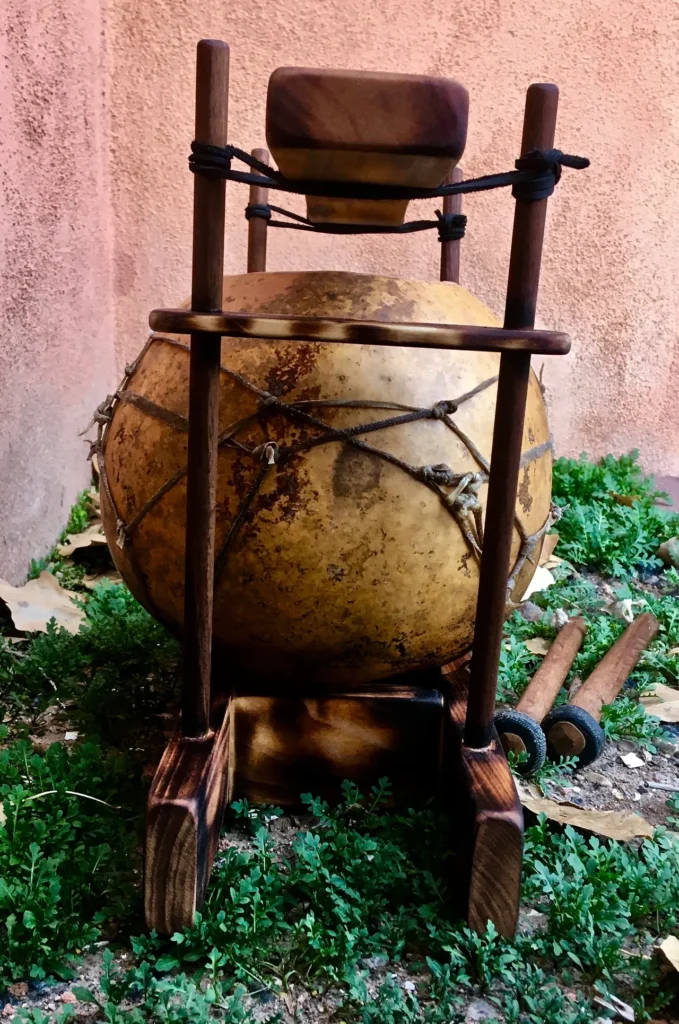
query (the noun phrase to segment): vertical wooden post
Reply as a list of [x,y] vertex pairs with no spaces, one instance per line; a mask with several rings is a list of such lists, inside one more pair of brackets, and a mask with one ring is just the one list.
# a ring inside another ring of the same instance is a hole
[[[460,239],[441,243],[440,274],[440,280],[459,284],[460,276],[460,252],[461,246]],[[443,213],[460,215],[462,211],[462,195],[449,195],[443,197]],[[446,180],[445,184],[455,184],[463,179],[463,172],[460,166],[454,168]]]
[[[266,219],[259,217],[249,219],[248,228],[247,272],[264,272],[266,268],[268,224]],[[251,185],[249,192],[249,205],[268,204],[268,189],[258,185]],[[269,164],[269,152],[263,148],[254,148],[251,155],[263,163]]]
[[[221,341],[220,336],[196,333],[191,336],[189,402],[184,631],[184,670],[182,700],[182,734],[187,737],[203,737],[209,729],[213,603],[218,416]],[[196,173],[194,182],[192,309],[204,312],[221,309],[223,277],[225,181]],[[200,142],[223,147],[227,143],[229,48],[223,41],[201,40],[197,48],[195,139]]]
[[[491,459],[491,466],[477,609],[464,740],[467,747],[482,748],[491,742],[497,679],[505,610],[528,383],[531,356],[516,352],[506,352],[501,355]],[[516,203],[506,301],[504,327],[509,329],[534,328],[546,213],[547,200],[527,201],[517,199]],[[559,89],[552,84],[532,84],[527,91],[521,152],[523,156],[531,149],[553,149]]]

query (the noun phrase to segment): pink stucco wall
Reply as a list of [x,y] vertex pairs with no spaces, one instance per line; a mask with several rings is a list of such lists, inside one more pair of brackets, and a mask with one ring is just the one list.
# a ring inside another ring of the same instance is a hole
[[102,17],[98,2],[8,0],[0,6],[0,297],[2,307],[0,341],[0,575],[15,581],[25,576],[30,558],[47,552],[64,524],[76,493],[88,483],[87,446],[79,435],[114,378],[111,262],[112,228],[108,166],[108,130]]
[[[469,138],[463,164],[469,175],[511,167],[519,146],[524,90],[534,80],[554,80],[561,88],[557,145],[592,159],[592,171],[569,174],[552,201],[539,309],[541,324],[572,333],[573,355],[547,364],[545,372],[556,444],[561,453],[622,451],[639,446],[645,466],[659,472],[679,474],[679,407],[675,384],[679,370],[679,178],[679,6],[672,0],[464,0],[383,0],[378,4],[357,0],[269,0],[265,3],[235,0],[116,0],[111,16],[112,80],[112,172],[116,229],[116,334],[120,356],[135,353],[145,337],[148,308],[176,302],[188,294],[192,187],[185,163],[192,130],[194,45],[201,35],[226,39],[232,47],[231,140],[246,149],[262,144],[266,85],[271,69],[284,64],[394,70],[457,77],[468,87],[471,100]],[[429,278],[437,273],[438,245],[427,235],[404,240],[316,237],[290,232],[271,233],[269,269],[338,268]],[[466,199],[470,223],[463,250],[462,282],[497,311],[502,310],[513,206],[507,192]],[[241,272],[245,265],[244,187],[228,186],[227,271]]]
[[[0,419],[0,572],[16,572],[36,550],[47,546],[85,473],[77,431],[113,381],[113,350],[118,370],[143,344],[150,307],[178,303],[189,291],[192,182],[185,163],[192,134],[195,43],[201,36],[224,38],[232,47],[231,139],[245,148],[262,145],[266,86],[271,69],[285,64],[393,70],[459,77],[471,95],[470,131],[463,167],[469,175],[511,167],[519,146],[524,91],[532,80],[555,80],[562,93],[557,145],[592,158],[591,172],[569,174],[551,202],[539,311],[540,323],[572,333],[573,354],[545,366],[553,430],[560,453],[601,453],[639,447],[647,468],[679,475],[679,403],[675,399],[679,357],[679,183],[679,8],[673,0],[479,0],[452,3],[448,0],[247,0],[52,0],[7,0],[0,15],[5,60],[0,67],[0,122],[4,313],[0,361],[2,415]],[[338,268],[424,278],[437,275],[438,247],[432,238],[344,239],[272,232],[269,269]],[[509,194],[493,193],[466,200],[470,223],[463,250],[462,283],[501,313],[512,218]],[[227,272],[245,269],[245,190],[228,186]]]

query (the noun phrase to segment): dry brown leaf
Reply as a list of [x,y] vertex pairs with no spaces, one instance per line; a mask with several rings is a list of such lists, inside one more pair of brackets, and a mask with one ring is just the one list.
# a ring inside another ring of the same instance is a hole
[[62,588],[54,575],[44,570],[37,579],[29,580],[23,587],[14,587],[0,578],[0,599],[8,606],[14,626],[18,630],[28,632],[36,631],[45,632],[49,621],[54,618],[57,624],[75,634],[86,617],[84,611],[71,600],[78,595]]
[[551,572],[544,566],[538,566],[527,589],[520,599],[525,602],[532,594],[546,589],[555,583],[555,579]]
[[83,578],[82,583],[87,589],[92,590],[99,584],[105,581],[113,583],[119,583],[123,581],[119,571],[112,569],[106,572],[97,574],[86,574]]
[[630,508],[633,508],[636,503],[641,501],[640,495],[618,495],[613,490],[609,490],[608,495],[614,502],[618,502],[619,505],[626,505]]
[[655,692],[642,697],[640,701],[647,713],[666,723],[679,723],[679,690],[660,683],[655,685]]
[[550,641],[543,637],[534,637],[523,641],[524,645],[530,653],[537,655],[543,656],[547,654],[551,646]]
[[64,543],[57,546],[57,551],[60,556],[65,557],[70,557],[76,550],[89,547],[95,545],[106,545],[107,543],[103,530],[102,524],[100,519],[96,519],[92,523],[86,530],[81,533],[68,535]]
[[658,954],[665,963],[679,973],[679,939],[675,936],[668,936],[658,948]]
[[645,710],[648,714],[658,718],[661,722],[668,723],[679,723],[679,700],[672,702],[665,702],[649,706],[645,706]]
[[539,799],[529,799],[521,797],[521,803],[535,814],[545,813],[550,820],[602,836],[620,841],[627,841],[637,837],[653,837],[654,828],[641,816],[633,812],[609,811],[582,808],[568,803],[559,803],[547,798]]
[[545,535],[539,562],[538,565],[543,565],[551,559],[555,548],[559,540],[559,535],[555,533]]
[[679,654],[679,647],[674,647],[670,649],[669,649],[667,653],[670,657],[671,656]]
[[4,824],[7,819],[3,804],[4,803],[0,802],[0,827]]
[[679,700],[679,689],[668,686],[662,683],[656,683],[654,686],[654,692],[645,695],[640,698],[640,703],[646,707],[659,703],[674,702]]

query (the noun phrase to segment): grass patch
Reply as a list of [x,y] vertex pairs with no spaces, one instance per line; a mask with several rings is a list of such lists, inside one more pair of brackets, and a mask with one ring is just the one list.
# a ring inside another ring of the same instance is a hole
[[[679,846],[661,833],[636,848],[584,838],[569,828],[556,835],[543,820],[527,832],[524,899],[544,914],[540,928],[513,941],[501,939],[490,925],[482,937],[451,921],[447,913],[447,845],[434,812],[386,813],[381,805],[384,790],[362,798],[354,787],[346,784],[344,801],[335,809],[309,797],[306,804],[316,817],[314,828],[297,836],[288,859],[277,857],[267,829],[257,829],[252,852],[229,851],[216,865],[205,910],[195,928],[177,933],[169,943],[149,935],[132,940],[137,963],[124,971],[109,957],[104,973],[102,994],[76,991],[84,999],[97,1002],[108,1021],[208,1020],[212,1014],[233,1021],[253,1020],[244,1001],[246,993],[280,993],[293,981],[322,992],[330,988],[343,992],[335,1019],[364,1024],[448,1024],[464,1020],[463,1007],[470,995],[483,994],[507,1022],[527,1024],[578,1024],[595,1020],[592,995],[616,989],[634,1002],[638,1020],[646,1020],[673,996],[672,986],[663,986],[655,959],[647,959],[653,940],[679,922]],[[369,990],[366,957],[382,957],[386,966],[400,964],[412,981],[406,988],[387,972],[377,990]]]
[[11,643],[0,636],[0,705],[4,708],[6,724],[26,720],[33,724],[47,708],[56,705],[68,707],[69,715],[79,721],[89,731],[115,743],[128,733],[131,725],[142,723],[159,710],[166,710],[176,688],[179,645],[136,601],[125,586],[103,583],[98,585],[85,605],[86,621],[75,636],[51,623],[46,633],[34,634],[28,645]]
[[667,499],[667,495],[656,489],[652,478],[645,477],[638,464],[638,451],[617,458],[609,455],[594,464],[584,454],[578,459],[560,458],[554,462],[553,501],[564,510],[557,526],[559,537],[559,554],[576,565],[619,577],[659,570],[663,563],[655,554],[659,545],[679,532],[679,515],[659,508],[655,503],[659,498]]
[[138,859],[136,852],[142,806],[138,774],[127,758],[104,751],[98,743],[86,742],[69,751],[61,744],[53,744],[43,756],[33,751],[29,742],[19,740],[0,752],[0,798],[4,819],[0,833],[0,992],[13,981],[27,977],[38,979],[51,975],[69,977],[67,958],[100,937],[100,928],[105,922],[130,920],[131,908],[137,907]]
[[[104,935],[111,939],[98,990],[75,989],[79,998],[96,1006],[96,1018],[115,1024],[203,1024],[213,1020],[251,1024],[265,1012],[258,1000],[301,986],[339,1001],[332,1021],[347,1024],[462,1024],[469,995],[483,995],[508,1024],[590,1024],[600,1015],[592,997],[612,991],[634,1005],[639,1021],[650,1020],[676,993],[676,981],[659,978],[653,942],[679,926],[679,846],[664,831],[638,845],[602,842],[539,822],[527,831],[523,902],[539,912],[538,926],[507,942],[490,927],[481,937],[456,921],[447,882],[456,876],[446,822],[434,809],[386,813],[386,783],[365,797],[348,783],[338,808],[307,797],[314,824],[297,835],[284,856],[272,837],[277,810],[235,804],[231,815],[251,837],[251,849],[225,851],[217,860],[204,910],[195,926],[166,940],[138,933],[142,789],[138,747],[163,733],[152,719],[174,700],[179,653],[176,642],[140,607],[124,586],[103,584],[83,599],[88,619],[75,637],[55,627],[18,645],[0,637],[0,696],[6,727],[0,738],[0,802],[6,820],[0,826],[0,988],[20,978],[67,977],[81,951]],[[592,464],[583,459],[556,462],[554,496],[563,509],[558,553],[578,567],[613,574],[618,598],[655,612],[662,628],[602,721],[609,737],[630,736],[651,749],[663,728],[640,707],[637,697],[658,682],[676,683],[679,667],[679,614],[676,569],[663,572],[664,591],[649,594],[638,577],[660,567],[654,554],[660,542],[679,530],[679,517],[656,509],[654,485],[643,477],[633,455]],[[625,627],[604,610],[596,579],[556,570],[557,583],[532,599],[546,612],[541,622],[529,623],[516,614],[509,620],[502,652],[499,697],[516,702],[541,660],[524,648],[523,639],[556,636],[555,611],[585,614],[590,628],[569,677],[585,678]],[[25,737],[55,707],[77,723],[86,739],[68,748],[57,744],[41,755]],[[567,780],[573,765],[548,765],[537,783]],[[86,527],[89,513],[84,497],[63,534]],[[68,572],[54,551],[37,571]],[[46,1024],[51,1019],[37,1010],[18,1014],[32,1024]],[[116,945],[134,953],[123,965],[116,957]],[[671,796],[667,811],[679,813],[677,797]],[[56,1015],[61,1020],[76,1012],[68,1005]],[[629,506],[610,495],[634,497]]]

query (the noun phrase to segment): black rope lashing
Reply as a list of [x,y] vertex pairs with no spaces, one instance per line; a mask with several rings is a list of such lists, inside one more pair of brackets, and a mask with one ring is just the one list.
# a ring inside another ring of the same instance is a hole
[[529,172],[535,176],[531,179],[518,181],[513,185],[512,194],[514,198],[526,202],[531,202],[545,199],[552,195],[561,177],[563,167],[568,167],[574,169],[583,169],[589,166],[589,161],[584,158],[567,155],[556,149],[544,151],[534,149],[515,161],[515,166],[519,172]]
[[[316,224],[306,217],[272,204],[248,204],[245,208],[245,216],[248,221],[259,218],[265,220],[269,227],[339,235],[393,234],[404,235],[429,230],[437,230],[440,243],[461,240],[464,236],[468,217],[461,214],[445,214],[437,209],[436,214],[437,220],[425,220],[409,221],[399,225],[373,225],[346,223],[328,223]],[[272,219],[274,212],[287,219],[283,220]]]
[[[436,494],[447,511],[455,520],[472,554],[480,560],[483,541],[482,509],[478,492],[489,477],[489,463],[451,417],[460,406],[496,382],[496,376],[487,379],[454,400],[442,400],[425,409],[387,401],[353,399],[341,400],[319,399],[288,403],[258,386],[239,373],[222,365],[222,371],[258,397],[258,406],[255,412],[229,425],[220,432],[217,445],[232,447],[259,463],[259,469],[227,531],[216,561],[216,577],[224,569],[229,553],[248,518],[259,491],[270,471],[317,446],[334,442],[343,443],[387,462],[426,486]],[[455,473],[446,463],[415,467],[389,452],[375,447],[357,436],[422,419],[439,420],[459,438],[480,467],[476,472]],[[130,379],[153,340],[152,335],[134,364],[125,370],[125,376],[118,390],[99,406],[94,417],[97,427],[97,438],[91,445],[91,453],[98,456],[101,483],[116,518],[116,540],[121,548],[131,541],[134,531],[155,505],[186,476],[187,466],[183,465],[148,499],[127,524],[121,519],[108,483],[104,457],[105,441],[117,404],[125,402],[183,432],[187,428],[184,417],[166,410],[129,390]],[[256,422],[262,423],[263,417],[279,414],[321,430],[320,434],[284,447],[269,439],[255,446],[238,441],[234,435]],[[305,410],[313,408],[353,408],[387,410],[403,414],[344,428],[336,428]],[[526,560],[531,561],[535,548],[553,521],[552,515],[535,534],[529,535],[516,515],[515,523],[522,544],[510,579],[511,583]],[[551,440],[522,454],[521,465],[525,465],[544,454],[553,445]],[[163,338],[164,342],[185,350],[187,346],[175,339]]]
[[[503,187],[524,188],[518,197],[527,201],[533,201],[549,196],[560,179],[562,168],[583,169],[589,166],[589,159],[562,153],[556,149],[545,151],[535,150],[516,161],[515,170],[482,176],[432,188],[357,182],[315,181],[288,178],[243,150],[231,145],[220,147],[195,141],[191,145],[188,168],[192,172],[293,194],[330,198],[380,200],[409,200],[426,199],[484,191]],[[235,158],[258,173],[233,170],[231,164]]]

